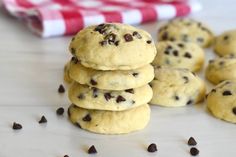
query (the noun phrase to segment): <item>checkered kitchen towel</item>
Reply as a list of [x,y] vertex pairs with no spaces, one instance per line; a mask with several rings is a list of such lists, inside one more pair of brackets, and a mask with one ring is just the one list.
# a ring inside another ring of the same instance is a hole
[[18,18],[23,20],[29,27],[33,32],[43,37],[47,37],[65,35],[74,34],[83,28],[89,25],[101,23],[106,22],[120,22],[128,24],[137,24],[144,23],[150,21],[156,21],[162,19],[170,19],[175,17],[187,15],[193,12],[200,10],[201,6],[197,0],[2,0],[3,7],[12,15]]

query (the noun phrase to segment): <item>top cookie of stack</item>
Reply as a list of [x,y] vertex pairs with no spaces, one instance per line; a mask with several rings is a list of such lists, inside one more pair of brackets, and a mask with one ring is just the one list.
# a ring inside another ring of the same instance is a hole
[[128,25],[115,23],[107,23],[94,26],[87,27],[86,29],[80,31],[72,40],[70,47],[70,52],[80,60],[83,66],[99,70],[126,70],[135,69],[151,63],[156,54],[155,46],[150,35],[145,31]]

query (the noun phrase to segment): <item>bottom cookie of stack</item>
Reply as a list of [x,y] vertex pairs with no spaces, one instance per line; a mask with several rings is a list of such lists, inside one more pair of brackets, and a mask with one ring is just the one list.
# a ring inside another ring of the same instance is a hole
[[123,111],[114,111],[94,110],[86,109],[78,107],[77,106],[72,104],[69,108],[68,111],[70,121],[83,129],[96,133],[107,134],[123,134],[132,132],[143,129],[148,123],[150,119],[150,108],[148,104],[142,105],[138,107]]

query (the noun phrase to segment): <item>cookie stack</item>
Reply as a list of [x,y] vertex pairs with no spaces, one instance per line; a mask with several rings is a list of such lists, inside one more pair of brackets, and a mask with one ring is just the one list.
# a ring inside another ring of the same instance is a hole
[[67,76],[73,80],[73,82],[69,90],[69,98],[72,103],[68,110],[69,117],[72,122],[83,129],[96,133],[109,134],[119,134],[132,132],[144,128],[147,124],[150,118],[150,109],[147,103],[152,99],[152,90],[148,83],[151,82],[154,77],[154,69],[150,64],[153,60],[156,54],[155,46],[150,35],[146,32],[128,25],[115,23],[107,23],[88,27],[80,31],[72,40],[70,46],[70,51],[73,56],[69,64],[65,70],[68,70]]

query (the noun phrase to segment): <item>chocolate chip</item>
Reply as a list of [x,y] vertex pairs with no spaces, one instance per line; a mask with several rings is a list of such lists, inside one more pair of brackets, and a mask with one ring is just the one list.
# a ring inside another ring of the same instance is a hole
[[64,113],[64,109],[65,108],[61,107],[57,109],[56,112],[57,115],[63,115]]
[[232,111],[236,116],[236,108],[235,106],[232,110]]
[[157,151],[157,147],[155,143],[153,143],[149,145],[147,149],[147,151],[152,153]]
[[124,91],[132,94],[134,94],[134,89],[128,89]]
[[211,92],[216,92],[216,89],[212,89]]
[[69,50],[71,50],[71,54],[74,55],[75,55],[75,49],[73,47]]
[[81,128],[81,125],[77,122],[74,124],[79,128]]
[[92,145],[88,150],[88,154],[96,154],[97,152],[97,151],[94,145]]
[[101,41],[100,44],[102,46],[104,46],[108,44],[108,41],[104,40],[105,41]]
[[165,50],[164,53],[168,55],[169,55],[169,51],[167,50]]
[[107,101],[112,98],[114,97],[110,94],[112,93],[104,93],[104,96],[106,100]]
[[226,40],[230,37],[226,35],[226,36],[223,37],[224,40]]
[[184,47],[184,44],[180,43],[177,45],[182,48]]
[[75,39],[75,37],[72,37],[71,41],[74,41]]
[[118,46],[119,45],[119,41],[115,41],[114,45],[115,43],[115,46]]
[[168,50],[172,49],[172,46],[168,45],[166,49]]
[[97,27],[95,27],[94,31],[98,31],[100,34],[104,34],[106,30],[105,29],[106,25],[104,24],[101,24],[97,25]]
[[97,83],[95,80],[91,79],[90,82],[90,84],[94,86],[98,84]]
[[68,155],[64,155],[64,157],[70,157]]
[[82,120],[88,122],[90,122],[92,119],[90,115],[88,113],[85,117],[84,116]]
[[71,114],[69,109],[68,107],[67,112],[67,113],[70,118]]
[[227,96],[232,95],[231,91],[227,90],[222,93],[223,96]]
[[131,74],[135,77],[138,76],[139,73],[133,73]]
[[94,87],[92,88],[93,92],[93,96],[94,98],[98,97],[98,89]]
[[173,36],[172,38],[171,36],[170,41],[175,41],[176,40]]
[[76,64],[79,62],[77,58],[76,57],[72,57],[71,59],[71,63],[72,61],[75,65]]
[[214,60],[209,60],[210,65],[211,64],[214,63]]
[[137,31],[134,31],[132,35],[138,38],[139,39],[143,38],[142,37]]
[[118,103],[125,101],[126,101],[126,99],[120,95],[119,95],[116,100],[117,104]]
[[124,38],[126,42],[129,42],[133,40],[133,38],[131,34],[128,33],[124,35]]
[[198,42],[203,42],[205,40],[203,38],[199,37],[197,39]]
[[177,96],[175,96],[175,100],[179,100],[179,97]]
[[186,104],[189,105],[193,103],[193,100],[188,100]]
[[147,40],[146,42],[147,44],[151,44],[153,42],[151,40]]
[[191,54],[188,52],[187,51],[184,55],[184,57],[188,58],[192,58]]
[[220,61],[219,64],[220,66],[224,65],[224,61]]
[[190,149],[190,154],[193,156],[197,156],[199,154],[199,150],[197,148],[193,147]]
[[135,101],[133,100],[130,102],[133,104],[135,104]]
[[186,81],[183,83],[188,83],[189,80],[187,76],[183,76],[182,78]]
[[63,85],[61,84],[58,89],[58,93],[64,93],[65,91],[65,89]]
[[14,130],[18,130],[22,129],[22,125],[18,123],[14,122],[12,127]]
[[161,40],[167,40],[168,38],[168,32],[165,32],[163,33],[161,38],[163,39]]
[[116,40],[116,35],[113,33],[109,34],[105,37],[105,40],[107,40],[109,44],[114,44]]
[[196,140],[192,137],[190,137],[188,141],[188,145],[190,146],[194,146],[198,144],[197,143]]
[[47,123],[47,118],[46,120],[45,116],[42,116],[40,120],[39,121],[40,125],[42,123]]
[[178,56],[178,51],[176,50],[174,50],[173,53],[174,56]]
[[79,93],[78,99],[82,99],[81,100],[85,98],[85,95],[81,93],[80,95]]

